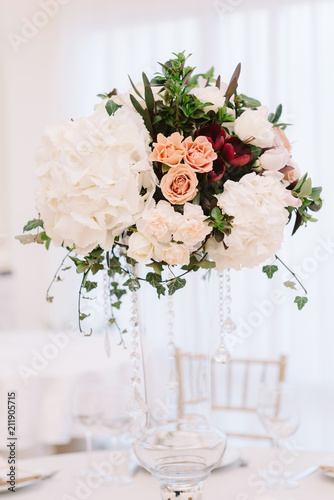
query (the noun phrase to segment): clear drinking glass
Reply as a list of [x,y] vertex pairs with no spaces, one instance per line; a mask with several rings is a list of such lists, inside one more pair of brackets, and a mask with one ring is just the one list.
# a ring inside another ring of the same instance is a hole
[[74,391],[73,398],[72,412],[75,419],[80,425],[84,429],[86,441],[86,455],[87,459],[86,464],[86,468],[79,473],[82,475],[86,475],[93,471],[92,462],[92,441],[94,429],[100,424],[104,406],[103,393],[99,384],[88,384],[84,383],[77,386]]
[[295,391],[285,383],[280,383],[276,385],[263,385],[260,389],[257,407],[257,413],[261,421],[275,445],[275,456],[266,469],[261,472],[261,476],[266,480],[266,484],[268,488],[281,490],[293,488],[298,486],[298,481],[295,480],[292,474],[286,467],[287,465],[284,452],[285,446],[285,439],[295,433],[298,428],[300,421],[300,413],[297,395]]
[[114,454],[113,467],[113,473],[110,475],[104,475],[105,484],[127,484],[131,482],[136,469],[136,465],[134,461],[132,445],[133,438],[132,433],[132,419],[126,410],[126,405],[130,397],[130,382],[128,385],[122,384],[116,384],[103,387],[103,392],[104,406],[101,421],[102,426],[106,431],[110,440],[112,453]]

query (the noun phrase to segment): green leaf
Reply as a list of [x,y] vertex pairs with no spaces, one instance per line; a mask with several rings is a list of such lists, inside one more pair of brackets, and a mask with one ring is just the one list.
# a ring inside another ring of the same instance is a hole
[[236,68],[232,76],[225,94],[225,103],[227,103],[236,91],[238,84],[238,80],[240,75],[241,67],[241,63],[239,63]]
[[79,261],[79,262],[76,266],[76,272],[79,274],[84,272],[88,270],[89,270],[89,264],[86,263],[88,262]]
[[256,99],[249,97],[243,94],[239,94],[237,95],[241,98],[247,108],[248,107],[253,108],[261,106],[261,102]]
[[280,118],[282,113],[282,108],[283,110],[282,104],[279,104],[276,109],[275,114],[273,114],[271,113],[269,117],[269,121],[274,124],[276,124]]
[[110,318],[108,322],[111,327],[116,321],[116,319],[114,318]]
[[54,299],[54,297],[52,296],[48,296],[46,300],[48,300],[46,301],[52,303]]
[[158,295],[159,299],[161,295],[165,295],[165,288],[161,283],[161,277],[159,274],[153,273],[148,273],[146,276],[146,281],[157,290]]
[[167,284],[168,289],[168,293],[169,295],[173,295],[177,290],[183,288],[186,284],[186,279],[180,278],[176,278]]
[[45,246],[47,250],[49,249],[51,242],[52,241],[50,237],[48,236],[47,235],[45,231],[44,231],[40,233],[41,240],[45,242]]
[[122,107],[122,105],[119,105],[112,100],[108,100],[108,101],[105,106],[105,108],[109,116],[114,115],[117,110],[118,109]]
[[82,321],[86,318],[90,316],[90,314],[80,313],[80,317],[79,315],[80,321]]
[[217,220],[217,219],[222,217],[222,214],[220,209],[216,206],[217,207],[214,207],[211,211],[210,215],[212,219]]
[[118,309],[119,310],[121,306],[121,301],[116,301],[118,302],[112,303],[112,306]]
[[305,196],[310,196],[312,192],[312,182],[310,178],[309,178],[305,180],[305,181],[302,185],[299,191],[299,193]]
[[212,269],[216,267],[216,263],[212,261],[206,260],[202,260],[204,261],[198,261],[197,264],[200,268],[205,269]]
[[297,304],[298,310],[301,310],[305,305],[308,301],[308,298],[304,296],[305,297],[296,296],[294,302],[295,303]]
[[316,187],[312,188],[312,191],[309,197],[313,200],[318,200],[320,197],[322,191],[322,187]]
[[145,101],[148,109],[150,113],[153,113],[154,111],[155,106],[155,102],[152,90],[150,85],[148,84],[146,85],[145,86]]
[[193,197],[192,204],[197,205],[201,204],[200,203],[200,192],[198,192],[194,198]]
[[162,297],[161,296],[161,295],[165,295],[166,290],[164,286],[162,285],[160,285],[156,287],[157,295],[158,293],[158,298]]
[[[130,76],[128,74],[128,77],[132,87],[137,95],[143,100],[144,100],[143,96],[140,93],[134,84]],[[130,95],[131,97],[131,94]]]
[[132,103],[132,104],[137,112],[143,117],[144,117],[144,109],[135,97],[131,94],[130,95],[130,99]]
[[25,226],[24,225],[23,232],[25,232],[30,231],[37,228],[38,227],[44,228],[44,224],[42,220],[40,219],[34,219],[29,221],[28,222]]
[[84,287],[87,293],[88,292],[89,292],[94,289],[97,288],[97,282],[94,282],[86,280],[84,286]]
[[284,282],[284,286],[286,286],[287,287],[295,290],[296,289],[296,285],[293,281],[287,280],[289,281]]
[[125,255],[126,261],[129,265],[134,266],[138,263],[135,261],[136,260],[126,255],[126,257]]
[[273,277],[274,273],[278,271],[278,266],[274,265],[265,265],[267,266],[263,266],[262,270],[267,276],[270,280]]
[[91,271],[93,275],[97,274],[97,272],[101,271],[99,270],[103,270],[104,266],[103,265],[98,263],[94,263],[91,267]]
[[153,268],[154,272],[159,275],[161,276],[162,270],[163,272],[163,267],[162,263],[154,261],[152,263],[148,264],[146,264],[146,267],[150,267]]
[[122,272],[121,265],[117,257],[113,256],[109,263],[109,269],[108,274],[111,276],[113,276],[118,273],[119,275]]
[[89,256],[93,258],[94,259],[98,258],[103,254],[104,250],[99,247],[96,248],[89,253]]
[[253,155],[253,157],[251,161],[253,162],[258,159],[262,151],[261,148],[258,147],[254,145],[250,144],[247,145],[251,148],[251,151]]
[[138,279],[139,278],[129,278],[123,285],[123,286],[127,286],[131,292],[136,292],[140,287],[140,283]]
[[159,286],[161,283],[161,276],[160,274],[149,272],[151,273],[147,273],[146,277],[146,281],[152,286],[155,287]]
[[305,175],[300,178],[297,184],[294,189],[294,190],[298,192],[299,188],[302,186],[305,181],[307,177],[307,172]]

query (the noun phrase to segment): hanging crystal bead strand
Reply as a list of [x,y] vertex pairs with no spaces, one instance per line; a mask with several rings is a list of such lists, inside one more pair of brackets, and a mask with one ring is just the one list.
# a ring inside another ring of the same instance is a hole
[[110,301],[109,278],[108,271],[107,260],[106,257],[104,261],[103,278],[103,293],[104,315],[105,329],[104,342],[105,350],[108,357],[110,357],[111,351],[110,341],[109,334],[109,330],[110,308]]
[[168,385],[171,393],[175,393],[179,383],[178,379],[176,375],[176,358],[175,360],[176,352],[176,347],[174,341],[174,323],[175,315],[173,305],[173,300],[172,296],[169,296],[167,305],[168,309],[167,313],[168,321],[168,331],[167,335],[168,337],[168,352],[170,363],[170,372],[168,381]]
[[217,363],[224,364],[229,362],[231,358],[230,353],[225,344],[225,330],[224,325],[225,321],[224,308],[224,271],[219,272],[218,278],[219,282],[219,345],[218,349],[214,352],[214,359]]
[[[147,410],[147,406],[140,391],[141,382],[140,373],[140,368],[139,364],[141,359],[140,351],[139,334],[138,301],[138,296],[136,291],[133,291],[131,295],[131,315],[130,319],[131,329],[131,350],[130,359],[132,366],[132,376],[131,380],[132,390],[132,394],[127,404],[126,408],[129,414],[134,418],[139,418],[145,414]],[[133,278],[135,275],[135,268],[133,268]]]
[[229,334],[234,333],[232,332],[236,330],[236,326],[231,317],[231,302],[232,304],[231,287],[230,283],[231,279],[230,274],[230,269],[226,269],[225,282],[225,306],[226,316],[223,325],[225,334]]

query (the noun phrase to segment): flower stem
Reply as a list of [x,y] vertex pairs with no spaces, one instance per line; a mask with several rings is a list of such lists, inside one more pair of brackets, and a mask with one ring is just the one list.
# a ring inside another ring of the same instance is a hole
[[304,290],[305,294],[306,295],[307,295],[307,291],[306,289],[294,272],[276,255],[278,254],[275,254],[275,258],[288,270],[301,287]]

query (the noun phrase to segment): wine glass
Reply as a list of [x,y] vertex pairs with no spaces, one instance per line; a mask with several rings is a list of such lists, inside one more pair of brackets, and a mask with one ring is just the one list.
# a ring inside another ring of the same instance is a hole
[[101,418],[101,424],[107,433],[110,440],[112,452],[114,456],[113,465],[113,474],[104,477],[106,483],[120,484],[126,484],[131,483],[135,468],[135,465],[132,459],[132,443],[133,437],[131,433],[132,419],[126,410],[126,405],[130,397],[130,385],[121,384],[108,385],[103,387],[103,392],[104,406]]
[[100,423],[104,405],[103,394],[102,387],[98,384],[88,384],[84,383],[77,386],[74,391],[73,398],[72,412],[75,419],[84,429],[86,441],[86,452],[87,462],[86,469],[82,470],[80,474],[85,475],[93,471],[92,460],[92,440],[94,428]]
[[286,383],[281,383],[274,385],[264,385],[260,388],[257,406],[257,413],[261,421],[274,443],[276,451],[275,458],[267,469],[260,474],[266,480],[266,484],[268,488],[283,490],[293,488],[298,486],[298,482],[294,479],[290,471],[286,470],[286,464],[284,458],[284,440],[295,433],[298,428],[300,421],[300,414],[297,395]]

